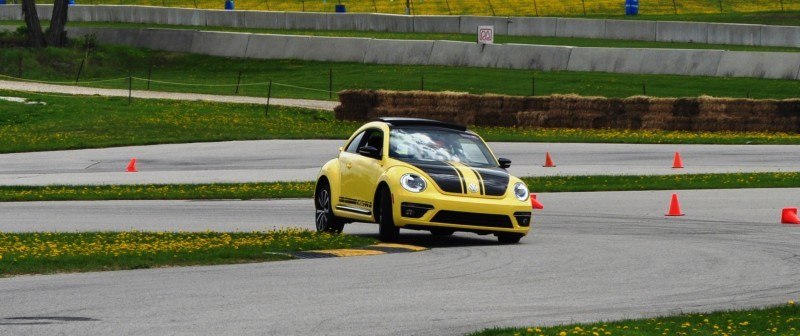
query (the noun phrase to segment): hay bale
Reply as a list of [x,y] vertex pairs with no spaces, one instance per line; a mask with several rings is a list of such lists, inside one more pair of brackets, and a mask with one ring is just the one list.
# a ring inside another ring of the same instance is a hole
[[623,99],[621,101],[625,116],[628,121],[627,129],[638,129],[642,128],[642,119],[644,115],[648,113],[650,102],[650,98],[646,96],[633,96]]
[[666,125],[672,120],[672,111],[677,100],[673,98],[650,98],[647,112],[641,116],[641,129],[665,129]]
[[377,105],[378,99],[378,92],[371,90],[345,90],[338,93],[341,104],[334,109],[335,117],[340,120],[349,120],[360,121],[367,120],[367,116],[370,112]]
[[526,110],[526,97],[514,96],[503,96],[502,105],[502,113],[510,113],[516,115],[517,112]]
[[516,123],[517,127],[547,127],[548,121],[548,111],[524,111],[516,113]]
[[524,107],[520,110],[533,111],[546,111],[550,110],[552,98],[550,95],[545,97],[541,96],[536,96],[534,97],[524,97]]

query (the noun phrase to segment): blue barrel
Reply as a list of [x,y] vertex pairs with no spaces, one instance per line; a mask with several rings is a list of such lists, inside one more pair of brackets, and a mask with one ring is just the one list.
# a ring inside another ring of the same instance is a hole
[[344,4],[336,4],[335,7],[335,12],[338,13],[344,13],[346,12],[346,8]]
[[639,0],[625,0],[625,11],[626,15],[638,15],[639,5]]
[[69,0],[68,3],[68,5],[75,5],[75,0]]
[[0,0],[0,5],[5,5],[6,4],[6,0]]
[[224,6],[225,10],[234,10],[234,1],[232,0],[226,0]]

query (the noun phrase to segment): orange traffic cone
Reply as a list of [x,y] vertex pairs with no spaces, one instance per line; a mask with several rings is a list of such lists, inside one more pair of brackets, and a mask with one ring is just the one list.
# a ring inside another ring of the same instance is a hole
[[132,158],[129,163],[126,169],[126,172],[136,172],[138,171],[136,167],[136,158]]
[[549,152],[546,152],[546,156],[545,165],[544,163],[543,167],[556,167],[553,161]]
[[679,153],[679,152],[676,151],[674,157],[674,161],[672,169],[673,168],[684,168],[683,165],[681,157]]
[[681,216],[685,215],[681,212],[680,205],[678,200],[678,196],[677,194],[673,194],[671,200],[669,211],[665,216]]
[[782,211],[781,223],[784,224],[800,224],[800,219],[797,214],[798,210],[797,208],[784,208]]
[[543,204],[538,201],[537,198],[536,194],[531,194],[530,196],[531,204],[533,209],[542,209],[544,208]]

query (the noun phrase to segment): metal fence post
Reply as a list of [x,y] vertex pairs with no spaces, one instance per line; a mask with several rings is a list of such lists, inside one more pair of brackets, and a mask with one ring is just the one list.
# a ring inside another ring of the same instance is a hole
[[75,84],[79,83],[78,82],[86,59],[84,58],[81,63],[79,67],[79,69],[75,80]]
[[270,105],[271,93],[272,85],[272,81],[270,78],[269,82],[268,91],[267,103],[265,109],[265,118],[268,117],[268,113]]
[[242,72],[243,71],[239,70],[237,79],[237,83],[235,91],[235,94],[238,94],[239,92],[240,85]]
[[150,89],[151,80],[152,70],[152,62],[148,67],[147,87],[146,89],[149,91]]

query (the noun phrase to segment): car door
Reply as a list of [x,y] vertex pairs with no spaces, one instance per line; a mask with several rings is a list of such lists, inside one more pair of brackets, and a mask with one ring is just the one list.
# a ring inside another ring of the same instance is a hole
[[385,135],[381,129],[368,129],[356,137],[340,155],[340,168],[341,194],[337,208],[343,210],[366,216],[371,216],[372,212],[373,195],[379,178],[383,171],[383,163],[382,159],[371,158],[358,153],[358,149],[367,146],[371,146],[377,148],[383,157]]

